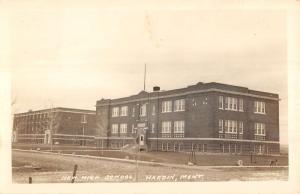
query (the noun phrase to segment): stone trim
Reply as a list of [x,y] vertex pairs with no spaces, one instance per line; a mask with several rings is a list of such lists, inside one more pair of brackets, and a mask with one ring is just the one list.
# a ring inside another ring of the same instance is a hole
[[[279,98],[263,96],[254,94],[250,94],[241,92],[237,92],[225,90],[212,88],[212,89],[199,90],[186,92],[175,94],[165,95],[159,96],[160,99],[163,98],[175,97],[188,95],[191,94],[203,93],[210,92],[222,92],[222,93],[238,95],[246,96],[258,98],[272,100],[278,101],[280,100]],[[157,99],[156,95],[155,97],[151,96],[153,97],[146,98],[142,98],[130,100],[125,100],[121,102],[114,102],[99,104],[99,105],[97,104],[96,106],[102,106],[113,105],[117,105],[124,104],[132,102],[137,102],[151,100],[155,100]]]
[[243,142],[260,143],[279,144],[279,141],[265,141],[253,140],[237,139],[232,139],[216,138],[148,138],[148,140],[175,140],[188,141],[197,140],[201,140],[206,141],[204,140],[211,141],[224,141],[239,142]]

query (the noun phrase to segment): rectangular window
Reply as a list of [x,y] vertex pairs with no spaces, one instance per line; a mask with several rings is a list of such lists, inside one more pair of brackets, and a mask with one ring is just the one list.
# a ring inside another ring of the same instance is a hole
[[155,115],[156,113],[155,105],[153,105],[152,110],[152,115]]
[[228,109],[230,110],[234,109],[233,108],[232,98],[231,97],[227,97],[228,99]]
[[223,105],[223,96],[219,96],[219,109],[223,109],[224,108]]
[[171,133],[171,121],[164,121],[166,122],[162,122],[162,133]]
[[266,114],[264,113],[266,113],[265,110],[265,102],[255,101],[254,104],[254,113]]
[[124,133],[122,134],[127,133],[127,124],[126,123],[122,123],[121,125],[120,123],[120,133]]
[[221,132],[222,134],[223,130],[223,120],[221,119],[219,119],[219,132]]
[[231,132],[236,133],[237,133],[237,121],[232,121],[233,125],[233,131]]
[[112,124],[112,134],[118,134],[118,124]]
[[265,136],[266,134],[265,124],[263,123],[256,123],[254,124],[255,130],[255,135],[258,135]]
[[172,101],[163,101],[162,104],[162,112],[164,113],[168,112],[172,112]]
[[134,124],[132,124],[132,133],[133,133],[137,132],[135,130]]
[[113,107],[112,112],[112,117],[118,117],[119,115],[119,107]]
[[184,121],[175,121],[174,124],[174,133],[184,133],[185,123]]
[[174,111],[184,111],[185,109],[185,99],[178,99],[180,100],[175,100],[174,105]]
[[243,121],[239,121],[239,134],[243,134]]
[[224,123],[225,128],[225,132],[228,132],[228,120],[225,120]]
[[[224,121],[225,129],[225,133],[232,133],[236,134],[237,132],[237,126],[238,122],[235,120],[226,120]],[[220,119],[219,121],[219,128],[220,126]]]
[[81,123],[87,123],[86,116],[87,115],[82,115],[81,118]]
[[232,107],[233,105],[233,110],[237,110],[237,98],[232,98],[232,105],[233,103]]
[[225,97],[225,110],[228,110],[228,105],[229,105],[228,101],[228,97]]
[[225,97],[225,110],[230,110],[237,111],[237,100],[238,102],[237,98],[229,97]]
[[128,114],[128,106],[123,106],[122,105],[121,110],[120,116],[127,116]]
[[135,107],[133,107],[132,110],[132,117],[135,117]]
[[232,131],[232,124],[231,120],[228,120],[228,132],[231,133]]
[[140,106],[140,116],[146,116],[146,104],[144,104]]
[[155,123],[152,123],[151,126],[151,133],[154,133],[155,127]]
[[243,103],[243,99],[239,99],[239,111],[243,112],[244,110]]

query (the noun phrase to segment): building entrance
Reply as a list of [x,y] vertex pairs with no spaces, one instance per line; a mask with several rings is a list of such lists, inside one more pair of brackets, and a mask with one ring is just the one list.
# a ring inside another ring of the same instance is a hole
[[51,135],[50,130],[46,130],[45,132],[44,139],[44,144],[50,144],[51,142]]

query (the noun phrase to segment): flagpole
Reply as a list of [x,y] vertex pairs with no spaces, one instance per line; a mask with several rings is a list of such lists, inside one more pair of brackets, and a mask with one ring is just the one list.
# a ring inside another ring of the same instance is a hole
[[146,88],[146,64],[145,62],[144,71],[144,92]]

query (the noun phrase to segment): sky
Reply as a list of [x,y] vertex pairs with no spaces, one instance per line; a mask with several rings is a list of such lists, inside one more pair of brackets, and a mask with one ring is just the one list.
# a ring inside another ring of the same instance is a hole
[[278,93],[280,97],[280,135],[282,143],[287,143],[288,98],[287,91],[287,62],[286,15],[284,11],[268,10],[206,10],[194,8],[190,9],[172,9],[165,7],[132,7],[128,9],[123,9],[117,6],[89,1],[76,1],[72,4],[68,1],[23,1],[16,3],[12,3],[13,10],[9,21],[11,55],[12,97],[16,102],[13,107],[13,112],[21,112],[54,106],[91,109],[95,109],[96,101],[102,98],[118,98],[139,93],[143,88],[143,80],[144,64],[147,64],[146,90],[151,91],[153,86],[158,85],[164,90],[180,88],[200,82],[218,82],[246,87],[255,90]]

